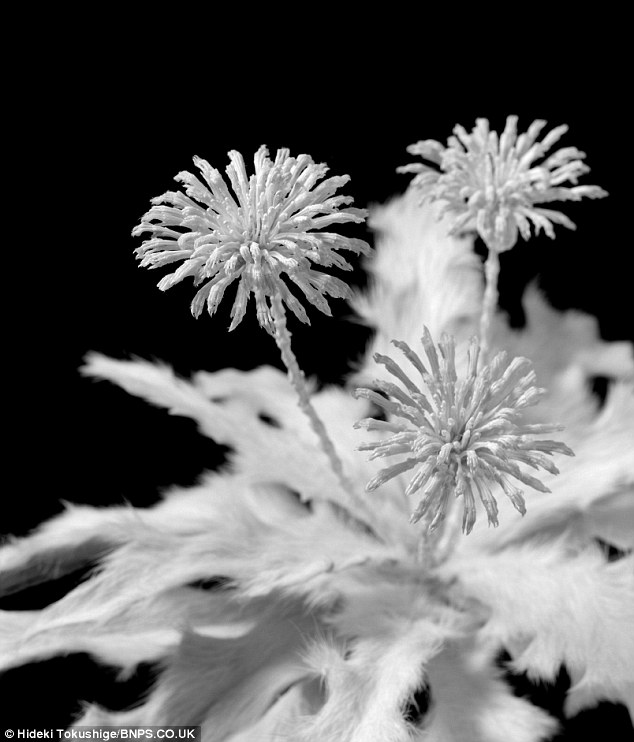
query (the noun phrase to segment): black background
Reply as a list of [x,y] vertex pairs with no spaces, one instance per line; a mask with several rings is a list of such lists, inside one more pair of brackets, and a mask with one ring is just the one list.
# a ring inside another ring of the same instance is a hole
[[[159,488],[194,482],[202,470],[218,463],[220,453],[196,434],[194,423],[164,414],[114,388],[80,378],[77,369],[90,349],[121,358],[136,356],[163,360],[185,375],[194,370],[280,364],[273,341],[258,328],[251,313],[232,334],[226,333],[230,296],[216,316],[194,320],[188,311],[193,289],[186,283],[163,293],[154,286],[164,272],[139,270],[132,251],[141,242],[129,234],[149,205],[149,199],[175,187],[172,177],[181,170],[193,170],[192,156],[197,154],[224,170],[228,149],[239,149],[248,159],[260,144],[308,153],[329,165],[332,173],[352,176],[345,190],[360,207],[384,201],[404,189],[410,176],[396,175],[394,168],[411,160],[405,146],[422,138],[446,139],[457,121],[469,129],[479,115],[501,130],[507,113],[518,113],[522,131],[537,117],[571,126],[562,143],[586,150],[592,171],[582,182],[599,184],[610,192],[609,199],[564,207],[579,227],[575,233],[559,228],[557,241],[535,238],[502,257],[501,304],[520,325],[519,290],[535,278],[557,308],[578,307],[597,316],[605,339],[631,339],[631,220],[629,83],[623,39],[602,28],[583,28],[585,44],[571,31],[577,47],[564,61],[551,51],[546,60],[547,35],[528,50],[517,41],[504,43],[504,55],[484,61],[477,43],[450,55],[423,40],[406,55],[394,40],[386,53],[387,30],[342,57],[351,37],[327,35],[316,48],[301,40],[291,45],[232,38],[235,29],[211,43],[193,19],[171,31],[168,18],[160,42],[140,41],[140,56],[130,56],[125,34],[100,33],[97,17],[85,33],[66,32],[49,38],[35,65],[13,76],[9,118],[15,129],[4,154],[10,173],[6,226],[16,231],[5,244],[5,308],[4,339],[9,446],[7,490],[0,504],[0,533],[22,535],[61,509],[60,500],[100,505],[127,502],[143,507],[156,501]],[[81,656],[7,673],[0,693],[34,697],[42,708],[41,723],[61,722],[76,696],[122,705],[106,675]],[[333,301],[334,320],[311,311],[312,330],[292,323],[294,349],[304,370],[325,382],[340,383],[367,340],[368,332],[350,320],[349,309]],[[568,727],[571,740],[582,729],[611,727],[611,740],[628,733],[622,714],[603,710],[582,715]],[[543,703],[558,711],[564,679],[557,690],[543,691]],[[4,607],[34,607],[41,598],[29,596]],[[194,60],[189,45],[173,42],[190,32],[198,54]],[[364,226],[347,232],[372,241]],[[359,268],[351,279],[360,286],[365,278]],[[134,679],[141,687],[152,672]]]

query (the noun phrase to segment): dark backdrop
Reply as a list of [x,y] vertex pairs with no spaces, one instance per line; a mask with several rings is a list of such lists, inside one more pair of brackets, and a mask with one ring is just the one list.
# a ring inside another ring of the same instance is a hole
[[[132,68],[118,56],[117,43],[91,51],[88,40],[73,54],[59,46],[15,97],[16,134],[7,153],[14,184],[5,208],[21,213],[4,279],[14,297],[4,320],[11,457],[6,465],[11,483],[0,505],[0,533],[22,535],[61,509],[60,499],[97,505],[127,502],[144,507],[156,501],[159,488],[194,482],[201,471],[219,462],[219,452],[196,434],[194,424],[162,413],[114,388],[79,378],[77,369],[90,349],[122,358],[134,355],[166,361],[186,376],[192,370],[279,364],[275,347],[249,314],[237,330],[227,335],[229,298],[216,317],[193,320],[188,309],[192,294],[189,282],[162,294],[154,285],[163,273],[138,270],[132,251],[140,242],[129,234],[149,205],[149,199],[175,187],[172,177],[182,169],[192,169],[191,156],[198,154],[224,170],[227,149],[239,149],[248,158],[261,143],[307,153],[329,164],[332,174],[351,174],[346,190],[360,207],[383,201],[405,189],[409,176],[396,175],[395,167],[411,160],[405,146],[422,138],[446,139],[456,121],[470,128],[477,116],[485,116],[500,130],[507,113],[518,113],[522,131],[536,117],[571,125],[563,142],[586,150],[592,171],[583,182],[600,184],[610,192],[609,199],[565,207],[578,226],[577,233],[559,229],[555,243],[543,237],[522,243],[504,257],[500,300],[516,324],[523,322],[517,294],[527,282],[536,278],[555,306],[580,308],[597,316],[605,339],[631,338],[630,212],[627,98],[622,58],[615,52],[592,64],[545,78],[535,66],[529,74],[506,70],[507,78],[472,73],[473,60],[464,62],[459,78],[435,64],[433,73],[411,68],[411,62],[367,65],[363,55],[347,65],[345,75],[336,76],[323,69],[288,78],[284,67],[272,78],[256,65],[246,76],[238,66],[220,74],[209,49],[211,74],[204,67],[188,70],[186,55]],[[151,678],[151,668],[143,668],[122,692],[114,689],[111,672],[97,669],[86,657],[78,656],[6,673],[0,697],[29,695],[41,708],[39,724],[64,723],[77,697],[99,700],[114,707],[123,705]],[[292,325],[296,353],[305,372],[327,382],[339,382],[364,347],[368,332],[351,321],[343,302],[333,302],[334,320],[312,312],[313,330]],[[585,714],[569,726],[569,740],[581,729],[612,727],[612,741],[628,728],[621,711],[607,708]],[[536,690],[517,678],[518,686],[558,712],[567,681],[563,675],[557,688]],[[52,596],[34,592],[13,599],[3,607],[38,607]],[[352,281],[363,284],[363,273],[358,269]],[[372,239],[363,226],[353,234]],[[60,594],[72,583],[61,582]]]

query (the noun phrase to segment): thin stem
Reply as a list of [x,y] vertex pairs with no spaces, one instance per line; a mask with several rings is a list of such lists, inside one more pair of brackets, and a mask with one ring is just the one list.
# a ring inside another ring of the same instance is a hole
[[460,532],[460,514],[454,498],[450,498],[447,505],[445,516],[434,531],[429,531],[429,525],[434,516],[430,512],[421,522],[421,531],[419,536],[417,552],[417,561],[429,567],[433,567],[443,563],[453,550]]
[[485,290],[480,321],[480,341],[481,353],[480,357],[483,364],[487,362],[490,343],[491,323],[496,310],[499,296],[497,286],[500,267],[499,256],[498,251],[489,247],[488,256],[485,265]]
[[286,313],[280,297],[275,295],[271,301],[271,307],[275,330],[274,337],[288,372],[288,377],[299,398],[299,407],[307,417],[313,430],[316,434],[333,470],[347,494],[354,503],[356,509],[361,511],[368,520],[372,521],[367,506],[355,493],[352,485],[344,473],[342,463],[338,455],[322,421],[317,414],[311,402],[304,375],[291,348],[291,336],[286,323]]
[[442,564],[447,560],[454,550],[462,534],[462,513],[457,501],[453,497],[453,501],[448,509],[446,520],[443,530],[439,535],[436,544],[436,559],[438,564]]

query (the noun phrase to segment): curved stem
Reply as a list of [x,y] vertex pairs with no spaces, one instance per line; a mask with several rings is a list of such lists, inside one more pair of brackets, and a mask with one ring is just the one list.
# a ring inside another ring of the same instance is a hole
[[490,341],[491,323],[496,310],[499,296],[497,286],[500,267],[499,256],[498,251],[489,247],[488,256],[485,265],[485,289],[480,321],[480,330],[481,364],[487,363]]
[[288,372],[288,377],[299,398],[299,407],[308,418],[312,429],[318,437],[323,451],[327,456],[333,470],[342,486],[358,510],[361,510],[365,517],[369,517],[369,510],[363,501],[356,495],[350,482],[344,473],[342,463],[338,455],[322,421],[317,414],[311,402],[304,375],[291,348],[291,336],[286,323],[286,313],[280,297],[275,295],[271,301],[271,307],[274,324],[274,337]]

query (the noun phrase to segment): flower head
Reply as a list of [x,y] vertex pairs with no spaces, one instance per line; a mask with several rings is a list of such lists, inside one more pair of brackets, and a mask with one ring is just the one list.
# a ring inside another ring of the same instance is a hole
[[[574,223],[561,212],[535,206],[554,201],[580,201],[583,197],[598,198],[608,194],[598,186],[576,185],[580,176],[590,171],[583,161],[586,154],[573,147],[565,147],[547,156],[545,155],[569,128],[563,125],[551,130],[540,143],[536,139],[547,122],[535,120],[526,132],[517,137],[517,116],[508,116],[502,136],[490,130],[488,119],[477,119],[475,127],[470,134],[460,125],[454,128],[454,136],[449,137],[446,147],[434,140],[421,141],[408,147],[409,154],[419,155],[440,168],[440,172],[427,164],[415,163],[401,167],[398,171],[417,173],[411,184],[422,191],[426,199],[446,201],[445,211],[455,212],[456,220],[452,232],[474,227],[488,247],[499,252],[510,249],[516,243],[519,233],[526,241],[530,236],[532,222],[535,232],[543,231],[554,239],[553,223],[574,229]],[[573,183],[573,187],[563,186],[567,182]]]
[[231,313],[233,329],[242,321],[250,295],[254,294],[258,322],[272,332],[271,312],[267,299],[277,295],[302,322],[310,323],[302,303],[291,293],[281,274],[298,286],[309,302],[328,315],[330,311],[326,296],[341,298],[348,296],[349,288],[343,281],[315,269],[313,265],[350,270],[351,266],[337,251],[367,252],[370,248],[364,241],[329,232],[313,231],[338,223],[364,221],[365,210],[345,207],[354,199],[334,193],[349,180],[349,176],[330,177],[320,183],[328,168],[304,154],[294,159],[286,148],[278,150],[274,162],[269,158],[267,147],[261,146],[254,156],[254,174],[248,177],[242,154],[236,151],[229,152],[230,163],[226,169],[231,190],[221,174],[206,161],[196,157],[193,161],[202,173],[204,183],[188,171],[179,173],[175,179],[185,184],[185,192],[168,192],[152,200],[153,205],[133,231],[133,235],[152,234],[136,251],[142,267],[157,268],[169,263],[185,261],[176,271],[164,277],[158,285],[162,291],[191,275],[195,285],[203,284],[192,301],[191,310],[198,317],[206,304],[210,316],[216,311],[228,286],[237,279],[238,289]]
[[545,454],[561,453],[573,456],[572,451],[562,443],[549,440],[533,440],[528,436],[552,432],[562,428],[551,424],[524,425],[520,418],[523,409],[536,403],[545,391],[534,386],[535,374],[528,359],[519,356],[508,362],[506,353],[500,352],[489,364],[478,370],[479,343],[477,338],[472,338],[468,354],[468,370],[465,380],[458,380],[455,367],[455,347],[453,338],[444,333],[439,344],[440,357],[426,327],[422,342],[429,364],[429,371],[414,351],[403,341],[393,341],[421,376],[428,393],[423,392],[392,358],[377,353],[373,358],[401,383],[402,387],[390,382],[375,381],[378,391],[366,388],[356,389],[355,396],[369,399],[384,409],[390,419],[383,421],[370,418],[359,421],[355,426],[390,433],[389,438],[361,445],[360,449],[372,451],[371,459],[402,454],[408,457],[380,471],[366,486],[370,492],[403,472],[414,469],[414,475],[406,489],[407,496],[423,489],[422,499],[412,516],[413,523],[428,514],[431,519],[430,529],[435,528],[444,517],[449,498],[453,495],[463,498],[463,530],[469,534],[476,520],[474,491],[478,494],[486,510],[489,523],[497,526],[497,504],[491,488],[499,484],[518,511],[524,515],[525,507],[522,491],[508,481],[510,477],[543,492],[550,492],[540,481],[519,468],[523,464],[555,474],[559,471]]

